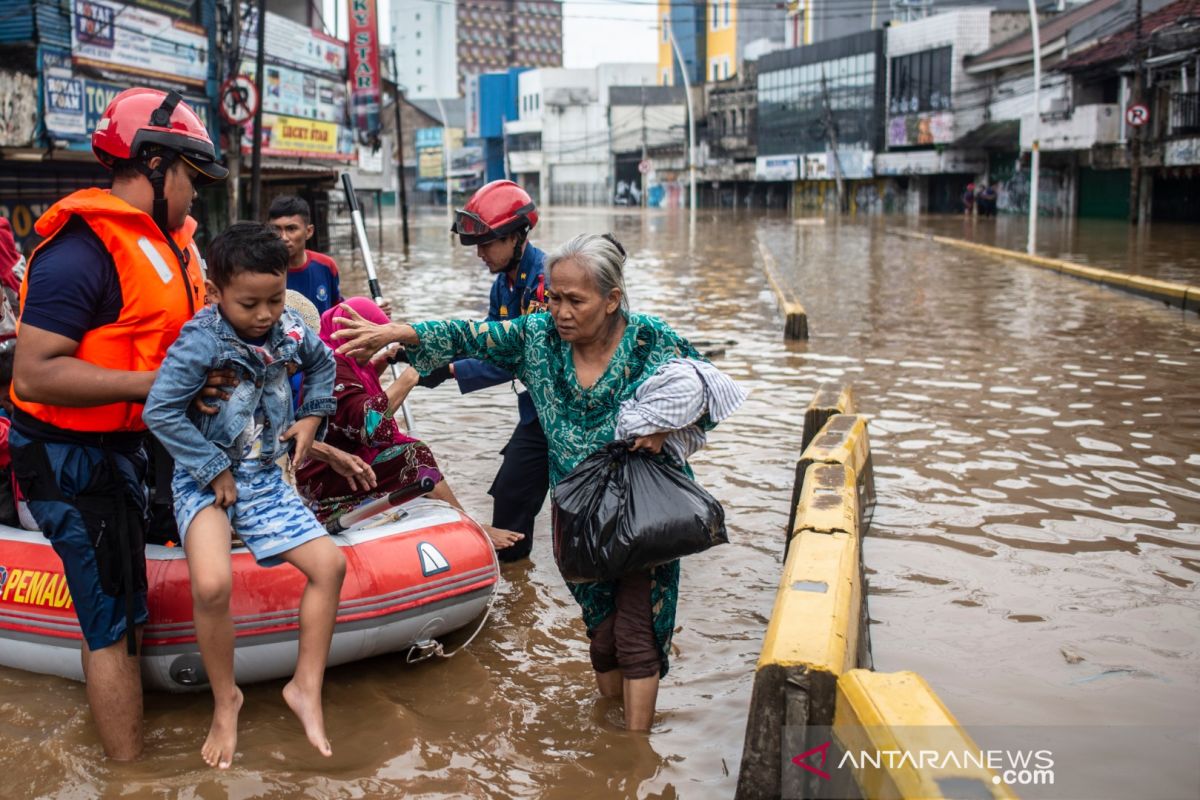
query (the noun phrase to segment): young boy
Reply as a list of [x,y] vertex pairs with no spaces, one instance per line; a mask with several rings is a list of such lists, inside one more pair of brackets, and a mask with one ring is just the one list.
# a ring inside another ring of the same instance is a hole
[[[207,306],[185,325],[167,353],[145,405],[143,419],[176,461],[172,484],[175,514],[188,562],[198,643],[214,696],[214,717],[201,754],[210,767],[228,768],[234,756],[242,694],[234,682],[234,629],[231,614],[231,527],[264,567],[286,561],[299,569],[308,579],[300,604],[299,652],[294,677],[283,690],[284,699],[299,718],[312,745],[326,757],[332,754],[323,723],[322,684],[345,568],[344,556],[288,484],[275,462],[291,448],[293,465],[303,463],[323,421],[337,406],[332,394],[335,366],[331,352],[285,304],[288,257],[286,245],[268,226],[241,221],[215,238],[209,250],[207,290],[215,305]],[[214,367],[234,368],[242,380],[213,416],[200,414],[191,402]],[[293,413],[288,366],[304,372],[305,402]]]

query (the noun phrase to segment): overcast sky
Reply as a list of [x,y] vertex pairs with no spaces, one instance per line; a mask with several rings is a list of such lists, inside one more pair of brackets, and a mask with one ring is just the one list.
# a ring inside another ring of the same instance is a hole
[[[609,62],[657,62],[655,22],[657,4],[652,0],[564,0],[564,67],[586,68]],[[343,0],[322,0],[326,16],[332,26],[335,8],[339,16],[341,37],[345,37],[347,3]],[[391,0],[377,0],[382,42],[390,45],[390,16]],[[430,0],[434,2],[449,2],[453,0]]]

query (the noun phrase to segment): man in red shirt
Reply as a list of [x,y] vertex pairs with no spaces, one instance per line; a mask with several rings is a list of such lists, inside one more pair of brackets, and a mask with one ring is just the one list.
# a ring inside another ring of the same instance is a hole
[[274,199],[268,211],[268,223],[284,241],[288,248],[289,260],[287,280],[287,288],[297,291],[310,300],[321,314],[343,300],[340,290],[338,268],[334,258],[305,248],[314,233],[309,204],[300,197],[292,195],[281,195]]

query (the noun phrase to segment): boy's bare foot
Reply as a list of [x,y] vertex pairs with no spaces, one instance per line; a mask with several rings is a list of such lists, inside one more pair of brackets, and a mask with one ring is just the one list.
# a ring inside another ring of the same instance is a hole
[[284,687],[283,694],[285,701],[300,721],[311,744],[323,755],[327,757],[332,755],[331,744],[326,736],[323,719],[323,713],[319,688],[316,692],[306,691],[293,680]]
[[243,702],[243,694],[235,685],[233,698],[215,702],[213,718],[207,738],[202,748],[202,757],[209,766],[221,769],[230,768],[235,753],[237,738],[237,727],[238,715]]

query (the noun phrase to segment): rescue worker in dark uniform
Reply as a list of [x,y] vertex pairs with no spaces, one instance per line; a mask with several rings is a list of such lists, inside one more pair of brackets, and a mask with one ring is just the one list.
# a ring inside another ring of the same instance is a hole
[[[499,321],[546,310],[545,293],[548,287],[543,267],[545,252],[527,242],[529,232],[539,221],[536,206],[521,186],[503,179],[487,184],[476,192],[464,208],[456,211],[452,229],[464,246],[476,246],[478,256],[496,277],[490,295],[487,320]],[[531,399],[525,390],[518,390],[519,421],[502,453],[504,460],[489,490],[494,502],[492,526],[524,535],[522,539],[496,553],[501,561],[516,561],[530,556],[534,521],[543,504],[549,487],[547,443]],[[458,360],[420,380],[421,385],[433,387],[450,378],[455,378],[462,393],[514,382],[511,374],[476,359]]]
[[36,230],[46,239],[34,252],[20,292],[21,311],[11,389],[14,411],[10,442],[14,472],[34,518],[59,555],[83,635],[82,660],[89,701],[105,753],[116,760],[134,759],[142,752],[142,698],[138,649],[141,627],[147,620],[144,538],[147,506],[143,488],[147,463],[142,407],[162,360],[184,324],[205,303],[202,260],[193,238],[198,223],[188,215],[197,186],[225,178],[227,170],[215,162],[214,147],[203,123],[176,93],[138,87],[118,93],[104,112],[92,136],[93,153],[113,174],[112,189],[84,188],[57,202],[37,221]]

